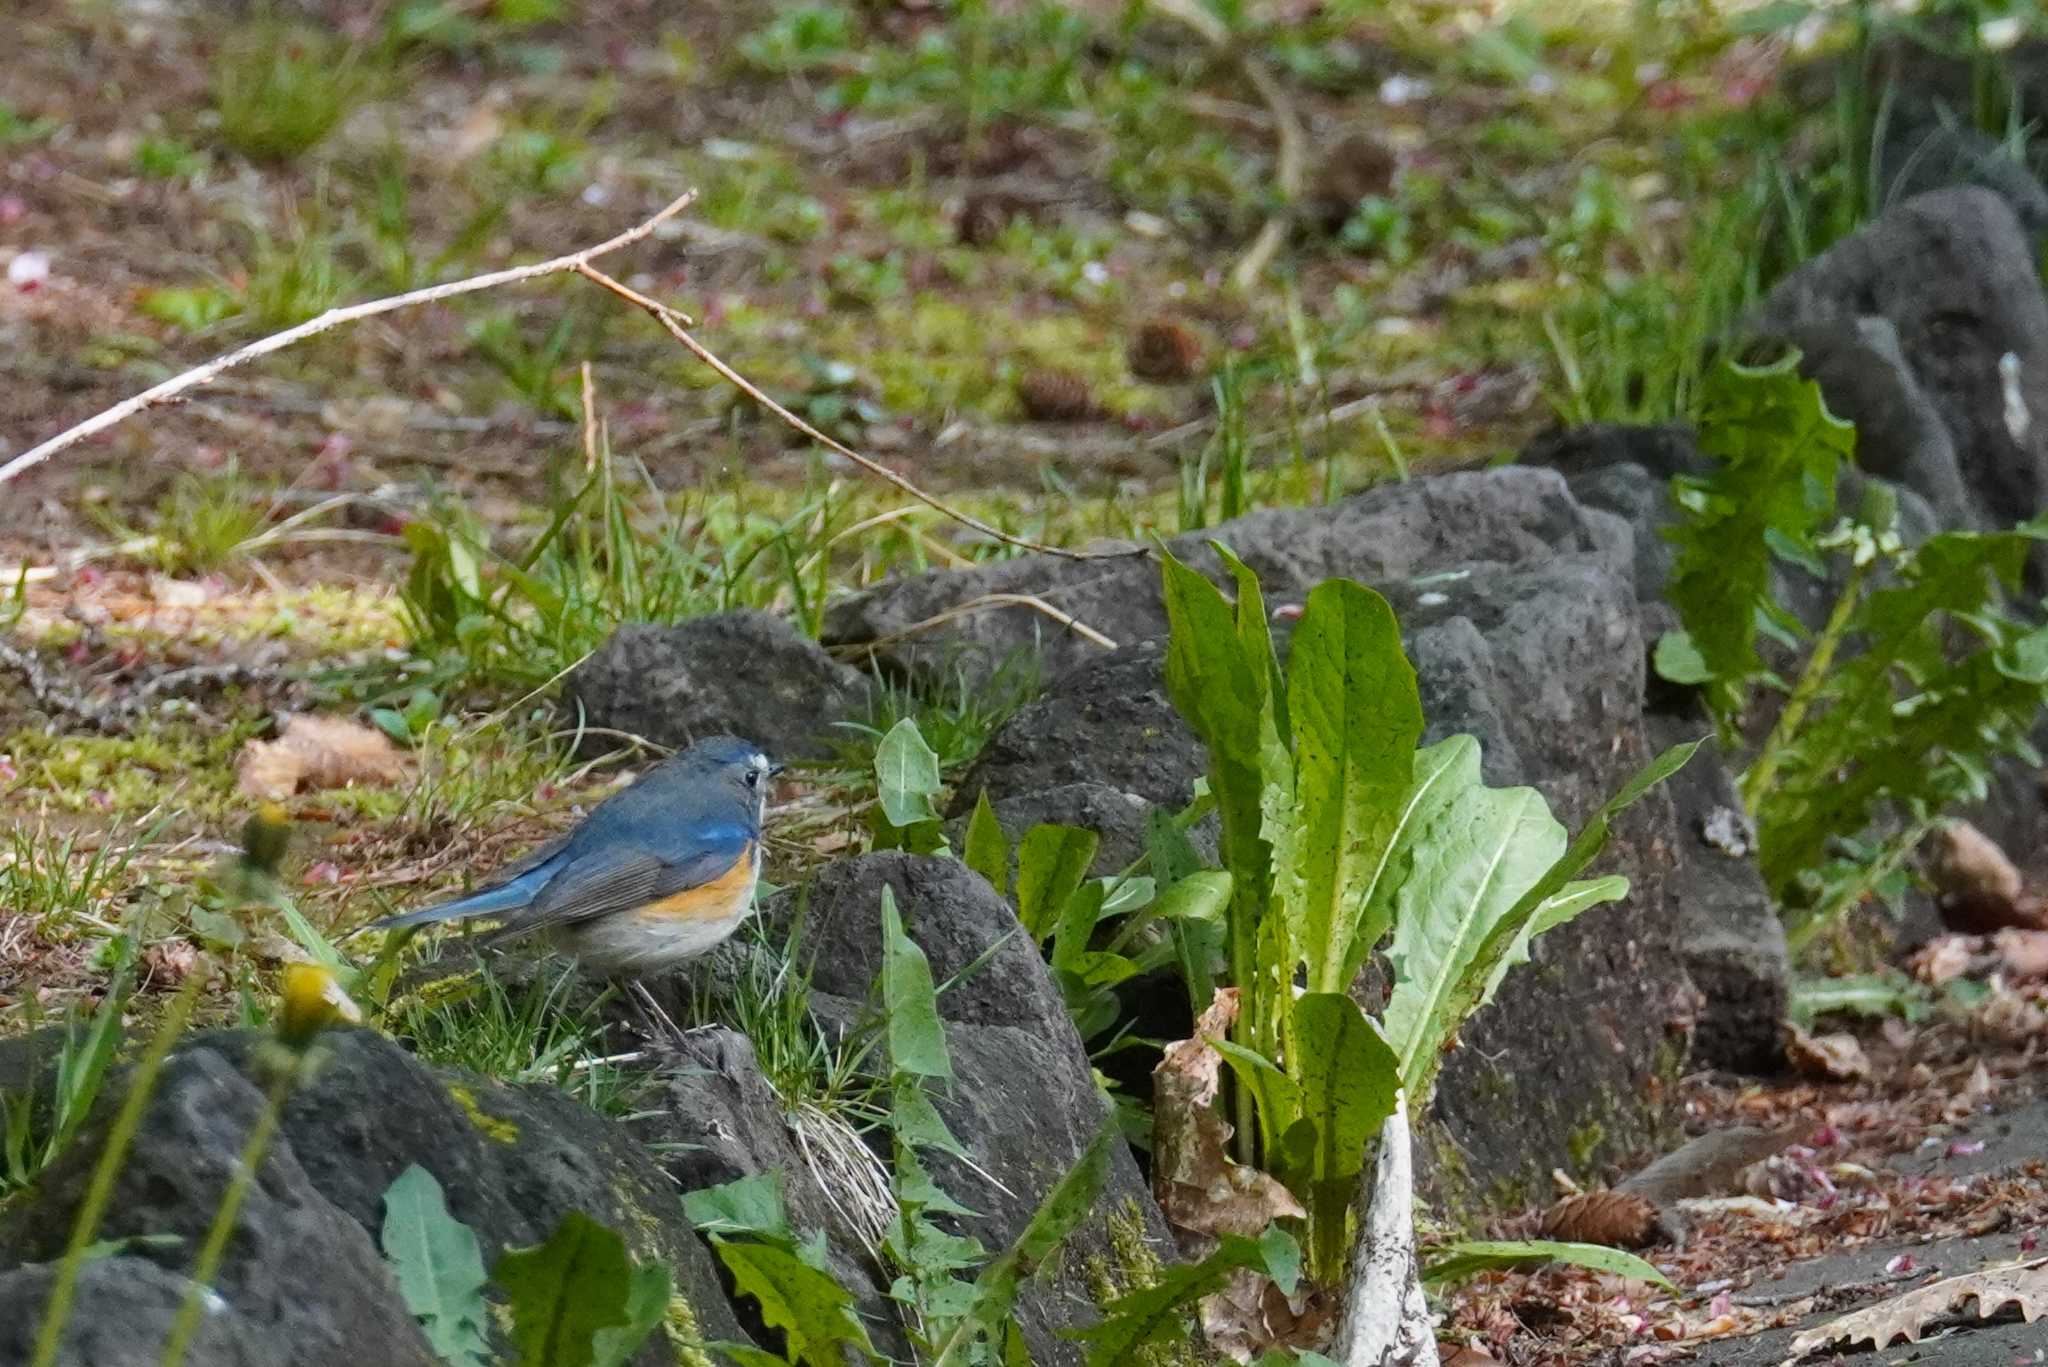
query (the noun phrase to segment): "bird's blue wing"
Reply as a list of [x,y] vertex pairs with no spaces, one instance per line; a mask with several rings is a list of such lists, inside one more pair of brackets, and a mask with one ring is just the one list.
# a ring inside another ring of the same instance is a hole
[[639,908],[714,881],[731,872],[736,861],[751,854],[748,833],[735,826],[700,832],[686,849],[667,856],[643,845],[608,842],[571,858],[527,905],[505,916],[505,933],[517,934]]

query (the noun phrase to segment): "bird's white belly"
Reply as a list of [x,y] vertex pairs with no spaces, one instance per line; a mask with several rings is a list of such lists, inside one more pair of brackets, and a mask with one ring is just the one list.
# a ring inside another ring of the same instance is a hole
[[753,900],[751,884],[724,915],[683,917],[643,911],[616,912],[565,928],[560,937],[562,949],[575,956],[582,967],[599,975],[645,975],[658,972],[702,954],[728,938],[744,920]]

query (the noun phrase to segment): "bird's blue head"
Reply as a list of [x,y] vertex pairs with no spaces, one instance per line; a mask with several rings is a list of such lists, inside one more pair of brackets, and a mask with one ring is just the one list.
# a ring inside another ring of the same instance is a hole
[[782,770],[780,765],[773,764],[757,744],[735,736],[714,736],[698,741],[674,757],[665,766],[680,777],[686,776],[692,784],[711,784],[751,813],[756,831],[764,818],[771,778]]

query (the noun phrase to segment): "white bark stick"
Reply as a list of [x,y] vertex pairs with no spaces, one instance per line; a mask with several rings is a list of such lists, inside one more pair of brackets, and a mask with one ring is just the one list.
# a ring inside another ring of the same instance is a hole
[[331,329],[377,315],[569,271],[642,240],[689,205],[697,195],[693,188],[677,198],[650,218],[604,242],[561,257],[330,310],[289,329],[264,338],[166,380],[38,444],[0,466],[0,485],[6,484],[61,451],[150,408],[169,403],[185,392],[207,385],[229,371]]
[[1333,1357],[1344,1367],[1438,1367],[1432,1318],[1420,1285],[1414,1235],[1414,1192],[1410,1133],[1403,1096],[1382,1128],[1369,1210],[1353,1254],[1341,1326]]

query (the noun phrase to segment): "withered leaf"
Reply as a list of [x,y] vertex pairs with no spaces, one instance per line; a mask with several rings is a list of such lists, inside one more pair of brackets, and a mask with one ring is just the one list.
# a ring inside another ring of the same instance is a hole
[[1154,1189],[1166,1217],[1178,1227],[1201,1233],[1255,1236],[1277,1217],[1303,1218],[1306,1212],[1286,1187],[1269,1175],[1231,1161],[1226,1148],[1233,1131],[1216,1106],[1222,1057],[1209,1041],[1226,1036],[1238,1010],[1238,989],[1224,988],[1196,1022],[1192,1038],[1169,1044],[1154,1072]]
[[1916,1344],[1930,1322],[1950,1314],[1968,1300],[1976,1300],[1978,1319],[1990,1318],[2009,1305],[2018,1303],[2022,1319],[2030,1323],[2048,1309],[2048,1257],[1985,1269],[1920,1286],[1877,1305],[1847,1314],[1795,1337],[1788,1365],[1816,1349],[1839,1343],[1853,1346],[1868,1341],[1880,1350],[1901,1338]]
[[408,760],[382,732],[348,719],[297,715],[287,718],[276,741],[248,741],[237,762],[239,788],[246,796],[272,800],[288,798],[300,790],[337,788],[358,784],[389,784],[405,776]]
[[1789,1027],[1786,1049],[1787,1058],[1796,1070],[1810,1077],[1830,1081],[1853,1081],[1868,1078],[1872,1072],[1868,1060],[1855,1037],[1845,1033],[1812,1036],[1796,1027]]

